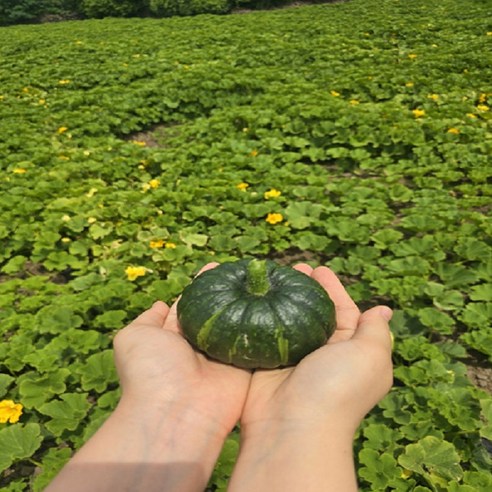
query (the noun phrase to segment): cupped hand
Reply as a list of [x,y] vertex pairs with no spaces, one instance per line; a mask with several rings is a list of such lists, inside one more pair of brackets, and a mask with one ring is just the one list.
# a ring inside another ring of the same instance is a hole
[[[177,319],[176,303],[170,308],[163,302],[159,301],[117,334],[114,340],[115,361],[122,388],[122,399],[131,404],[161,406],[172,404],[182,405],[187,411],[216,422],[225,434],[231,430],[239,419],[246,397],[251,375],[249,371],[212,361],[194,350],[184,338],[180,331]],[[208,264],[202,271],[212,268],[217,264]]]
[[391,309],[385,306],[375,307],[362,314],[333,272],[325,267],[312,268],[304,263],[294,267],[316,280],[324,287],[335,304],[337,329],[326,345],[306,356],[297,366],[275,370],[258,370],[253,375],[241,421],[243,434],[263,432],[270,424],[284,422],[290,425],[306,425],[321,424],[328,419],[333,420],[333,414],[341,423],[354,431],[364,416],[390,390],[392,383],[391,339],[388,323],[392,314]]

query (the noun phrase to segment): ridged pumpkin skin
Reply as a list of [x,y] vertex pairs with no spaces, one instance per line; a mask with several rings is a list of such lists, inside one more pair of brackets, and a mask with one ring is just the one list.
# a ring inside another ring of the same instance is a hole
[[273,368],[297,364],[303,357],[325,344],[335,329],[335,309],[333,303],[324,289],[319,283],[307,275],[289,267],[281,266],[270,260],[242,260],[220,265],[199,275],[185,288],[177,306],[178,320],[184,335],[191,344],[214,359],[243,368]]

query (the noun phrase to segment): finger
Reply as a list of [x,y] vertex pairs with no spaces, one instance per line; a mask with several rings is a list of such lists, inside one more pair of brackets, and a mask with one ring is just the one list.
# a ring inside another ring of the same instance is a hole
[[360,317],[360,310],[347,292],[338,278],[333,271],[326,267],[317,267],[311,276],[320,283],[325,289],[335,305],[336,315],[336,331],[330,340],[331,343],[340,341],[350,339],[355,331]]
[[389,322],[392,316],[392,310],[386,306],[376,306],[363,313],[360,318],[358,326],[352,340],[360,340],[364,342],[364,344],[376,344],[388,351],[391,352],[392,346],[392,339],[389,326]]
[[145,311],[136,318],[130,325],[147,325],[154,326],[159,328],[163,327],[170,311],[170,308],[163,301],[158,301],[153,304],[151,308]]
[[199,274],[206,272],[204,271],[210,270],[214,268],[220,264],[216,262],[212,262],[207,264],[201,268],[197,275],[201,275]]
[[303,263],[299,263],[301,264],[298,264],[293,267],[294,269],[303,273],[309,276],[311,276],[313,271],[313,268],[307,264]]
[[175,302],[171,307],[165,323],[164,324],[163,328],[166,330],[171,331],[176,333],[180,333],[179,325],[178,321],[177,312],[177,302]]

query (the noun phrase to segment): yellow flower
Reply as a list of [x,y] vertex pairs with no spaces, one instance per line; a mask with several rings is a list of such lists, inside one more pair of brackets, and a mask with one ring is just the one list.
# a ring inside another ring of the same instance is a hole
[[253,157],[256,157],[258,155],[258,151],[256,149],[252,151],[251,151],[250,155]]
[[340,93],[334,90],[332,90],[331,89],[330,94],[335,97],[339,97],[340,95]]
[[437,94],[429,94],[427,97],[432,100],[435,101],[437,101],[439,99],[439,95]]
[[244,182],[237,184],[236,187],[238,189],[241,191],[246,191],[246,190],[249,186],[249,184]]
[[356,100],[357,99],[353,99],[349,101],[350,104],[355,106],[356,105],[360,104],[360,101]]
[[410,88],[414,86],[414,83],[412,82],[408,82],[404,85],[409,88]]
[[17,423],[22,413],[23,405],[19,403],[15,403],[14,401],[10,400],[4,400],[0,402],[0,423],[4,424],[8,422],[13,423]]
[[482,92],[479,96],[479,103],[485,103],[487,100],[487,94],[483,93]]
[[59,85],[66,85],[70,83],[71,81],[68,79],[63,79],[58,81]]
[[278,190],[274,188],[273,188],[263,194],[265,199],[276,198],[280,196],[281,194],[282,193]]
[[425,114],[425,110],[419,109],[414,109],[412,112],[415,118],[419,118],[424,116]]
[[141,276],[144,276],[147,272],[151,271],[145,267],[138,267],[130,266],[125,269],[125,270],[128,280],[133,281],[137,278]]
[[164,240],[157,240],[153,241],[150,241],[150,248],[155,249],[161,248],[164,246],[165,242]]
[[44,99],[39,99],[38,102],[39,105],[44,105],[46,102],[46,100]]
[[97,220],[97,218],[93,217],[89,217],[87,220],[88,223],[91,224],[95,223]]
[[482,104],[480,104],[475,107],[480,111],[485,112],[490,110],[488,109],[490,109],[488,105]]
[[134,145],[141,146],[141,147],[146,146],[146,142],[143,141],[133,140],[130,142],[134,144]]
[[176,244],[171,242],[167,242],[165,245],[165,248],[171,249],[175,249],[176,248]]
[[467,113],[466,116],[472,119],[476,119],[478,117],[475,114],[471,113]]
[[245,133],[249,132],[249,128],[247,127],[245,127],[241,130]]
[[417,54],[411,53],[412,54],[408,54],[408,58],[412,59],[412,60],[417,58]]
[[266,218],[265,220],[270,224],[275,224],[279,223],[283,221],[283,217],[282,214],[278,213],[269,213]]
[[68,215],[66,214],[62,216],[62,221],[67,222],[71,220],[71,217]]
[[460,132],[461,131],[457,128],[453,127],[447,130],[447,133],[455,134],[459,134]]
[[16,174],[24,174],[28,171],[24,168],[14,168],[12,172]]
[[62,243],[67,243],[71,242],[71,239],[67,237],[62,237],[61,240]]
[[57,131],[60,135],[61,134],[65,133],[68,129],[67,127],[61,126],[63,127],[59,127]]
[[148,183],[150,187],[150,188],[155,189],[160,185],[160,181],[157,179],[153,179]]

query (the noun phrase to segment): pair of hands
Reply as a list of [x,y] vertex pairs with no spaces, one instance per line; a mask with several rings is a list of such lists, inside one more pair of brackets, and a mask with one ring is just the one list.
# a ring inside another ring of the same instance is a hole
[[[214,424],[224,439],[240,419],[243,436],[260,436],[272,422],[284,422],[301,428],[322,426],[329,416],[330,420],[339,419],[348,430],[354,432],[365,415],[389,390],[392,384],[391,339],[388,325],[392,312],[387,306],[379,306],[361,313],[334,273],[326,267],[312,268],[306,264],[299,264],[295,268],[316,280],[324,287],[335,304],[337,323],[336,331],[325,346],[308,355],[297,366],[282,369],[249,371],[213,361],[193,349],[180,333],[175,303],[171,308],[159,301],[116,335],[114,342],[116,364],[122,387],[122,402],[139,407],[168,405],[174,402],[187,402],[194,414]],[[209,264],[203,270],[214,268],[217,264]]]

